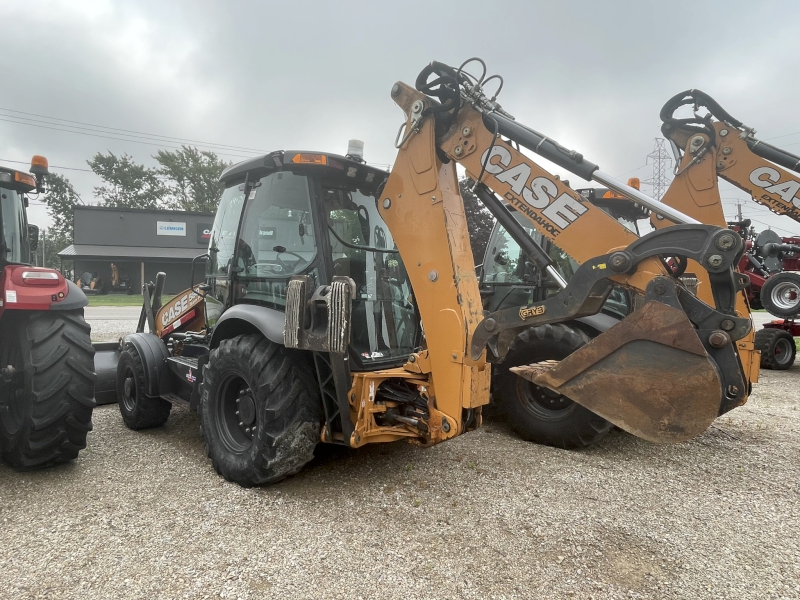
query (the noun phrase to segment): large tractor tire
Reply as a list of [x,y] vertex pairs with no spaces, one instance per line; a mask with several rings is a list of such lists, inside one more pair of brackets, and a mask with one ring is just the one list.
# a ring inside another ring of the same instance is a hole
[[796,345],[793,336],[787,331],[781,329],[769,328],[765,328],[756,332],[754,340],[755,348],[761,352],[761,360],[760,364],[762,368],[776,370],[785,370],[790,368],[794,364],[796,353]]
[[25,471],[43,468],[70,461],[86,446],[87,435],[92,429],[92,411],[95,406],[94,393],[95,373],[89,325],[84,321],[82,308],[74,311],[6,312],[0,335],[0,366],[5,369],[10,365],[16,373],[4,390],[0,404],[0,443],[3,459],[15,469]]
[[495,398],[507,417],[512,428],[525,440],[566,449],[574,449],[588,447],[603,438],[611,428],[613,424],[566,397],[532,383],[510,372],[509,368],[547,360],[561,360],[590,341],[589,337],[581,330],[561,324],[548,324],[527,329],[520,334],[499,369],[495,382]]
[[117,389],[120,412],[125,425],[132,430],[137,430],[161,426],[167,421],[172,407],[171,403],[160,398],[148,396],[145,390],[145,369],[139,353],[133,345],[128,345],[121,353],[117,368]]
[[204,371],[201,405],[201,421],[207,452],[217,472],[226,479],[246,487],[278,481],[297,472],[313,458],[313,451],[320,438],[323,410],[314,372],[302,354],[269,341],[258,334],[249,334],[222,341],[211,353]]
[[800,274],[791,272],[782,272],[769,277],[762,287],[760,295],[761,303],[768,312],[776,316],[788,318],[800,314]]

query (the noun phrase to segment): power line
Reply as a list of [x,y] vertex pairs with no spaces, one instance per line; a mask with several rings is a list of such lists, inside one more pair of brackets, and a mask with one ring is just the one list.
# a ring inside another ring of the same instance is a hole
[[768,141],[781,138],[788,137],[795,135],[800,134],[800,131],[797,131],[797,132],[781,135],[769,138],[764,139],[763,141]]
[[[124,138],[101,135],[79,131],[74,131],[56,128],[57,127],[49,127],[42,125],[37,125],[30,123],[26,123],[0,118],[0,121],[18,124],[33,127],[81,135],[99,138],[116,140],[165,148],[182,149],[182,146],[177,146],[168,144],[140,141]],[[229,156],[239,158],[252,158],[252,155],[232,154],[231,153],[217,152],[217,154],[224,156]]]
[[[267,152],[259,149],[223,144],[207,142],[177,137],[167,136],[159,134],[154,134],[137,131],[92,124],[79,121],[64,119],[10,109],[0,107],[0,111],[9,112],[43,118],[52,121],[82,125],[98,129],[100,133],[106,133],[110,131],[122,132],[128,134],[136,134],[135,137],[160,138],[167,141],[180,142],[187,142],[205,146],[225,148],[231,150],[238,150],[257,153],[265,153]],[[28,119],[24,117],[13,117],[13,115],[6,115],[14,118],[27,120],[41,123],[43,122],[35,119]],[[48,124],[61,125],[61,123],[46,123]],[[62,125],[66,127],[72,127],[67,125]]]
[[[90,169],[70,167],[59,166],[53,165],[49,165],[49,168],[67,170],[79,171],[90,172],[94,172]],[[0,158],[0,162],[5,162],[10,163],[30,165],[29,161],[20,161],[5,159]]]

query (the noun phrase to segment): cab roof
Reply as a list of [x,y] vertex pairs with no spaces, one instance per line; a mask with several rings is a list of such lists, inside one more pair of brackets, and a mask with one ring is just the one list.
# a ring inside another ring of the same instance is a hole
[[273,152],[232,165],[223,171],[219,180],[220,186],[225,187],[243,181],[248,173],[253,177],[261,178],[272,172],[290,170],[320,170],[324,176],[350,180],[359,188],[377,188],[384,183],[389,176],[388,172],[347,157],[325,152],[293,150],[281,150]]
[[10,188],[20,192],[30,192],[36,189],[36,179],[31,175],[18,170],[7,167],[0,166],[0,187]]

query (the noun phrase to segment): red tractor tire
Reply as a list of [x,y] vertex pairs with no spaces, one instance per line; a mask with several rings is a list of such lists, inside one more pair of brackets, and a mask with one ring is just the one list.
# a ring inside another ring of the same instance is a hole
[[92,429],[92,413],[94,406],[94,350],[91,343],[90,327],[84,319],[82,309],[67,311],[7,311],[0,326],[0,363],[8,380],[0,396],[0,447],[3,459],[15,469],[23,471],[39,469],[70,461],[86,446],[87,433]]
[[782,329],[772,328],[765,328],[756,332],[754,343],[756,349],[761,352],[761,367],[766,369],[779,370],[785,370],[790,368],[794,364],[796,353],[796,345],[793,337],[791,333]]

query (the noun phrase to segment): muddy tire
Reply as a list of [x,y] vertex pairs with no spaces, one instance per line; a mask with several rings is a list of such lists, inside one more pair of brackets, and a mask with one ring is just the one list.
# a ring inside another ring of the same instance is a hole
[[769,313],[779,317],[792,317],[800,314],[800,274],[791,272],[782,272],[769,277],[764,284],[760,293],[761,304]]
[[520,334],[500,367],[494,383],[494,397],[507,416],[510,426],[525,440],[566,449],[584,448],[594,444],[607,434],[613,424],[566,397],[534,384],[509,371],[510,367],[525,365],[545,360],[561,360],[587,343],[590,339],[583,331],[560,324],[531,327]]
[[139,354],[135,347],[128,345],[121,353],[117,368],[117,386],[118,402],[122,418],[126,426],[133,430],[138,430],[162,426],[167,421],[172,407],[171,403],[160,398],[148,396],[145,391],[145,371],[143,363]]
[[303,355],[267,340],[259,334],[249,334],[222,341],[212,352],[204,371],[201,405],[201,422],[207,452],[217,472],[226,479],[246,487],[278,481],[297,472],[313,458],[314,449],[318,442],[324,417],[315,374]]
[[765,328],[756,332],[754,342],[755,348],[761,352],[761,360],[760,364],[762,368],[774,370],[785,370],[790,368],[794,364],[796,353],[796,345],[794,339],[790,333],[781,329]]
[[15,469],[23,471],[39,469],[71,461],[86,445],[88,432],[92,430],[92,412],[95,405],[94,394],[95,372],[89,326],[83,318],[83,309],[71,311],[6,312],[0,336],[0,364],[4,368],[11,364],[17,372],[12,384],[16,389],[4,389],[0,411],[0,442],[3,459]]

